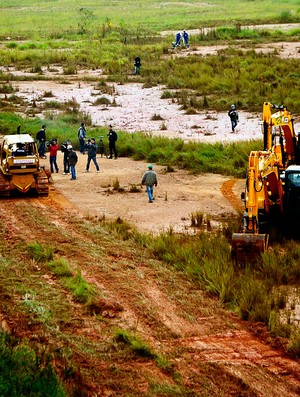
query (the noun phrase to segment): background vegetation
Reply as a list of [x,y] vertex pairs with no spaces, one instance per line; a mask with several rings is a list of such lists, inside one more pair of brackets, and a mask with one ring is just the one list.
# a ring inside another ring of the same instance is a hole
[[18,2],[14,0],[7,1],[1,0],[0,5],[0,34],[16,37],[22,35],[57,36],[90,32],[101,32],[103,25],[108,23],[112,26],[120,26],[125,30],[128,26],[133,27],[138,31],[145,28],[156,32],[169,29],[188,29],[219,24],[223,24],[225,15],[227,23],[245,22],[249,24],[299,21],[299,4],[297,0],[288,0],[284,2],[277,0],[265,0],[261,1],[237,0],[228,1],[216,0],[209,3],[192,0],[184,0],[180,2],[171,2],[143,0],[128,0],[125,7],[124,1],[114,1],[108,4],[106,0],[89,0],[78,4],[72,0],[66,0],[59,2],[52,0],[42,3],[36,0],[27,0],[20,6]]

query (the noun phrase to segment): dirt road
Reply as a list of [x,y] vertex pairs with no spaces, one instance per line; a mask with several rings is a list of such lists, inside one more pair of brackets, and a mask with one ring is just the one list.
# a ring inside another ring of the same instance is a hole
[[[162,169],[157,169],[163,190],[157,189],[157,199],[151,206],[147,201],[145,193],[106,193],[106,186],[117,175],[122,187],[139,180],[145,164],[125,159],[99,161],[103,172],[84,174],[85,161],[82,155],[78,169],[78,180],[73,182],[68,175],[55,174],[49,198],[1,200],[0,210],[3,245],[1,259],[10,251],[23,258],[22,268],[12,265],[4,273],[16,285],[22,284],[22,291],[29,291],[40,307],[51,307],[52,315],[47,321],[37,321],[37,312],[31,311],[21,314],[20,309],[23,299],[15,289],[13,300],[8,292],[12,285],[2,282],[0,293],[3,304],[0,313],[2,328],[36,344],[41,344],[57,351],[72,351],[72,361],[78,373],[69,385],[77,384],[89,396],[133,396],[166,395],[151,391],[155,384],[168,389],[172,395],[211,396],[232,396],[297,397],[300,392],[300,363],[287,357],[280,344],[275,343],[263,326],[246,323],[224,310],[220,304],[194,285],[183,275],[161,265],[137,246],[117,239],[97,226],[96,215],[128,216],[139,227],[155,231],[159,226],[172,220],[174,226],[183,225],[182,216],[187,217],[192,208],[212,212],[219,216],[234,209],[223,194],[234,187],[224,177],[203,175],[191,181],[187,174],[164,174]],[[18,252],[18,247],[34,240],[45,246],[52,246],[57,258],[65,258],[73,269],[79,268],[86,280],[96,286],[102,297],[97,306],[98,315],[90,315],[85,307],[73,301],[72,296],[44,266],[31,260],[26,263],[26,255]],[[155,361],[121,354],[112,344],[112,334],[116,328],[134,331],[160,355],[167,358],[173,367],[167,371],[158,366]],[[55,359],[58,369],[65,364],[65,355]],[[58,309],[52,296],[61,301],[57,320],[55,314]],[[163,199],[166,190],[169,196],[168,200]],[[42,294],[45,287],[49,292]]]

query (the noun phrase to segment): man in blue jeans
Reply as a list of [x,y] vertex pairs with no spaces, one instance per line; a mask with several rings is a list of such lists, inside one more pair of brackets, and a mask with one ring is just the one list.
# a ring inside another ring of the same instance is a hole
[[90,172],[89,171],[90,162],[93,161],[95,165],[97,171],[99,174],[100,170],[99,165],[98,165],[96,157],[98,146],[95,141],[95,138],[91,138],[85,146],[88,152],[88,156],[86,168],[86,172]]
[[148,195],[149,201],[149,203],[152,203],[154,199],[153,194],[153,186],[157,186],[158,182],[157,176],[155,172],[154,173],[152,164],[149,164],[148,167],[148,171],[145,172],[142,179],[142,185],[146,185],[146,191]]
[[229,116],[231,121],[232,133],[236,132],[235,131],[235,129],[239,120],[238,113],[235,105],[233,104],[232,104],[229,111],[228,112],[228,116]]

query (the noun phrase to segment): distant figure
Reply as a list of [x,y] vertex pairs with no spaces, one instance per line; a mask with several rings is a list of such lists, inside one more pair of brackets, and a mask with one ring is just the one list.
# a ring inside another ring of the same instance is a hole
[[65,175],[70,173],[69,161],[68,160],[69,156],[69,152],[68,151],[67,146],[70,145],[70,141],[67,140],[63,142],[61,146],[61,151],[63,154],[63,162],[64,170],[63,174]]
[[96,167],[98,173],[101,171],[97,162],[96,156],[98,148],[98,146],[95,141],[95,138],[91,138],[85,146],[88,152],[88,155],[86,168],[86,172],[90,172],[89,171],[90,162],[93,161]]
[[76,180],[76,165],[78,161],[78,157],[76,153],[73,149],[72,145],[68,145],[67,147],[69,154],[69,159],[68,159],[71,172],[71,180]]
[[81,125],[78,130],[78,136],[80,148],[80,152],[83,154],[85,153],[85,149],[86,131],[85,125],[82,121]]
[[39,143],[38,148],[38,152],[40,157],[42,158],[46,158],[45,152],[46,148],[46,126],[44,125],[43,124],[41,130],[37,132],[36,138]]
[[103,136],[100,136],[99,140],[99,144],[98,146],[100,155],[101,155],[102,158],[104,154],[105,156],[105,146],[103,140]]
[[118,157],[116,146],[116,142],[118,138],[118,136],[116,132],[112,129],[112,125],[109,125],[109,132],[107,136],[109,141],[109,153],[110,151],[109,159],[113,159],[112,158],[114,154],[115,159],[119,158]]
[[137,56],[134,61],[134,75],[138,75],[136,74],[140,75],[141,61],[140,57]]
[[59,147],[56,139],[52,139],[54,140],[50,141],[49,146],[48,144],[50,155],[50,169],[51,173],[53,173],[55,168],[57,174],[59,172],[59,168],[57,164],[57,153],[59,149]]
[[149,164],[148,167],[148,171],[145,172],[142,178],[142,182],[141,183],[142,185],[146,185],[146,191],[148,195],[149,201],[149,203],[152,203],[154,199],[153,194],[153,186],[157,186],[158,182],[157,176],[155,172],[154,173],[152,164]]
[[181,41],[181,34],[179,31],[177,34],[176,32],[175,40],[176,41],[172,43],[172,47],[175,48],[179,46]]
[[183,31],[182,37],[183,39],[183,43],[188,49],[189,47],[189,35],[184,29]]
[[229,111],[228,112],[228,116],[230,117],[232,129],[232,133],[236,132],[235,131],[235,129],[239,120],[238,113],[235,105],[233,104],[232,104]]

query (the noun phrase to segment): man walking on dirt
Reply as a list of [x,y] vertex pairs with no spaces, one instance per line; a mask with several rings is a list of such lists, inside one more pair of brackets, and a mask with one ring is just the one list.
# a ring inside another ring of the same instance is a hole
[[38,150],[39,156],[42,158],[46,158],[45,154],[46,146],[46,126],[44,125],[42,125],[42,127],[40,131],[39,130],[36,136],[36,140],[39,142]]
[[157,186],[158,182],[157,176],[155,172],[154,173],[152,164],[149,164],[148,167],[148,171],[145,172],[143,176],[141,184],[144,185],[146,185],[146,191],[148,195],[149,201],[149,203],[152,203],[154,199],[153,194],[153,186]]

